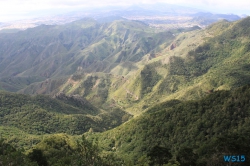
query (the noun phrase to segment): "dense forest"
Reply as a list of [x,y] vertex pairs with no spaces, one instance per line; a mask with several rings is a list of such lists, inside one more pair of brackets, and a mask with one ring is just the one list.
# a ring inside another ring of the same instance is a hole
[[148,109],[143,115],[133,119],[126,123],[116,128],[103,133],[96,133],[92,131],[87,132],[80,137],[74,137],[63,134],[56,134],[44,138],[37,144],[23,154],[21,150],[17,150],[10,145],[3,139],[1,141],[1,160],[6,163],[10,162],[34,164],[43,165],[87,165],[96,165],[121,165],[122,163],[128,165],[161,165],[165,164],[170,165],[225,165],[223,158],[224,155],[246,155],[246,160],[243,164],[248,165],[250,155],[249,151],[250,145],[250,132],[248,128],[250,121],[250,84],[231,91],[218,91],[212,92],[205,98],[195,101],[188,101],[184,102],[176,100],[165,102]]
[[[86,134],[91,138],[98,138],[100,146],[106,151],[111,151],[121,156],[126,154],[124,157],[139,164],[143,161],[138,160],[143,156],[150,161],[152,160],[151,151],[155,148],[161,148],[165,154],[164,149],[165,147],[171,155],[165,164],[171,159],[180,163],[185,162],[190,163],[186,165],[193,165],[192,162],[198,165],[214,165],[215,163],[223,165],[223,155],[230,154],[245,154],[249,159],[250,132],[248,127],[250,122],[249,117],[250,99],[250,86],[248,85],[230,91],[217,91],[213,92],[203,99],[196,101],[189,101],[183,102],[176,100],[165,102],[148,109],[146,113],[114,129],[104,133],[96,134]],[[186,155],[186,156],[178,157],[178,155]],[[193,158],[188,156],[193,154]]]

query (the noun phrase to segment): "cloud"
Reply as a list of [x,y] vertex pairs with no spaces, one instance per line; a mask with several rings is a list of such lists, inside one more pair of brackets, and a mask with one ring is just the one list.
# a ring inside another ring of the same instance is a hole
[[236,0],[238,1],[232,0],[191,0],[187,1],[183,0],[176,0],[175,2],[180,4],[182,3],[186,5],[193,6],[197,6],[210,9],[214,9],[229,10],[233,11],[233,10],[237,9],[241,10],[240,9],[244,10],[245,9],[249,9],[250,3],[250,1],[248,0]]
[[236,13],[243,14],[243,12],[249,12],[245,14],[250,14],[249,5],[250,7],[250,0],[236,0],[238,1],[232,0],[188,0],[190,1],[184,0],[118,0],[120,1],[114,0],[0,0],[0,19],[14,16],[15,14],[19,18],[20,16],[37,11],[40,11],[52,9],[63,9],[67,10],[77,8],[83,8],[107,6],[111,5],[116,6],[121,5],[123,6],[137,4],[148,3],[146,4],[161,2],[166,3],[175,4],[197,8],[218,13]]
[[21,8],[28,9],[27,7],[31,7],[32,6],[36,8],[49,8],[64,7],[68,7],[89,6],[96,6],[117,5],[126,5],[144,3],[152,3],[161,2],[170,3],[183,4],[193,6],[215,7],[226,8],[232,8],[230,9],[239,8],[249,8],[250,4],[250,0],[236,0],[238,1],[232,0],[188,0],[190,1],[182,0],[118,0],[120,1],[114,0],[0,0],[0,5],[2,9],[5,5],[17,6]]

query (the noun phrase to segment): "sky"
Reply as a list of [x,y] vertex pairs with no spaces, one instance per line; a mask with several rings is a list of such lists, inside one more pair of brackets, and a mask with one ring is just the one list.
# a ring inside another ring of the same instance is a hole
[[6,22],[8,21],[24,19],[41,16],[46,16],[47,13],[52,14],[59,13],[68,12],[76,10],[80,8],[84,8],[99,7],[111,5],[116,6],[121,6],[138,5],[144,3],[148,3],[146,4],[161,2],[191,7],[213,12],[216,13],[229,13],[241,15],[242,14],[246,14],[250,15],[250,0],[118,0],[120,1],[114,0],[0,0],[0,22]]

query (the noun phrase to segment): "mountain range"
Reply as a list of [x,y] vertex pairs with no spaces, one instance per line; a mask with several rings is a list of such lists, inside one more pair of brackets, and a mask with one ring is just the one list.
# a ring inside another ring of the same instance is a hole
[[[176,29],[184,27],[189,27],[196,26],[205,27],[210,24],[222,19],[226,19],[229,21],[235,21],[240,19],[240,17],[236,15],[232,14],[228,14],[212,13],[199,9],[177,5],[170,4],[164,3],[157,3],[153,4],[142,4],[130,6],[118,6],[96,7],[83,8],[71,11],[53,10],[47,10],[28,13],[26,14],[36,18],[6,22],[0,25],[0,33],[7,32],[11,32],[35,27],[43,24],[48,25],[60,25],[68,23],[82,19],[88,17],[100,21],[106,20],[107,21],[115,20],[117,17],[130,20],[138,20],[150,25],[151,26],[164,29]],[[44,12],[44,16],[40,15]],[[47,17],[45,13],[47,13]]]
[[[67,162],[74,165],[78,158],[77,153],[84,150],[79,147],[89,147],[84,155],[90,154],[107,165],[118,165],[122,163],[128,165],[164,165],[224,165],[222,159],[224,154],[244,154],[248,159],[249,137],[249,89],[250,75],[249,69],[250,39],[250,17],[238,20],[238,16],[218,15],[191,12],[194,20],[208,26],[202,29],[198,26],[185,27],[169,29],[156,28],[140,20],[131,20],[120,17],[108,17],[100,21],[90,18],[86,18],[62,25],[42,25],[25,30],[11,33],[0,33],[0,109],[0,132],[2,137],[15,148],[25,148],[28,158],[39,165],[39,161],[34,156],[38,155],[51,165],[56,164],[54,160],[64,161],[64,157],[60,158],[61,151],[68,155]],[[212,24],[213,20],[226,17],[230,21],[222,20]],[[92,159],[87,157],[81,161],[92,163]],[[99,145],[88,143],[97,140]],[[79,142],[79,135],[83,135],[82,142]],[[211,19],[204,22],[204,16]],[[156,157],[162,155],[166,157]]]

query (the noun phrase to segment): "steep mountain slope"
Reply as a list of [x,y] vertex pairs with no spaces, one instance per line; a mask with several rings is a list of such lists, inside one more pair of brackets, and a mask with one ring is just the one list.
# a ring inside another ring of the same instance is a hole
[[[84,29],[72,33],[72,39],[64,30],[57,32],[57,26],[50,26],[54,31],[54,39],[59,47],[46,48],[48,57],[44,57],[37,54],[31,62],[28,57],[19,55],[15,46],[21,43],[22,39],[16,41],[5,36],[10,42],[13,50],[2,39],[3,52],[11,54],[2,54],[1,63],[6,66],[1,67],[1,85],[12,87],[18,89],[22,92],[31,94],[44,93],[51,94],[54,98],[42,95],[32,96],[4,92],[0,92],[0,133],[4,138],[21,146],[32,147],[30,138],[36,143],[43,139],[37,134],[50,134],[62,132],[73,135],[79,135],[85,133],[89,140],[98,140],[105,154],[115,154],[121,157],[131,165],[144,163],[156,164],[163,163],[187,165],[223,165],[223,155],[234,154],[242,154],[249,158],[249,144],[250,140],[249,127],[249,109],[250,85],[250,73],[249,69],[250,59],[250,17],[232,23],[223,20],[203,30],[196,30],[189,32],[157,32],[142,23],[118,21],[106,24],[99,24],[92,20],[81,21],[66,25],[64,27],[76,25]],[[86,46],[80,46],[75,41],[80,33],[85,34]],[[46,138],[44,143],[39,143],[40,149],[46,151]],[[155,153],[160,150],[165,158],[161,160]],[[21,33],[39,33],[35,28]],[[131,113],[139,116],[129,121]],[[54,143],[56,151],[62,147]],[[41,32],[45,33],[42,27],[37,27]],[[67,45],[67,41],[73,41],[72,45]],[[61,56],[57,64],[54,60]],[[60,37],[64,43],[58,42]],[[21,140],[22,135],[28,135]],[[44,71],[42,68],[49,65]],[[114,127],[118,128],[105,131]],[[48,46],[44,40],[44,45]]]
[[[90,131],[84,134],[89,142],[84,139],[80,142],[74,142],[79,139],[79,135],[74,137],[64,134],[44,135],[40,136],[28,134],[24,132],[20,132],[12,127],[0,127],[0,131],[6,131],[0,134],[10,143],[14,144],[18,147],[27,147],[31,150],[25,151],[30,155],[40,150],[40,156],[32,161],[40,161],[42,155],[46,156],[45,160],[49,161],[53,166],[61,162],[64,164],[86,159],[84,156],[90,156],[97,155],[110,164],[106,165],[146,165],[150,164],[154,165],[160,163],[172,165],[195,165],[202,166],[217,165],[222,166],[226,164],[223,158],[224,155],[239,154],[244,155],[246,161],[242,164],[249,165],[249,160],[247,160],[250,156],[249,149],[250,139],[249,128],[250,122],[249,111],[250,84],[245,86],[229,91],[217,91],[212,93],[204,98],[199,100],[182,102],[178,100],[173,100],[156,105],[147,110],[147,112],[116,128],[102,133],[94,133]],[[0,158],[5,158],[12,153],[7,150],[4,154],[0,154]],[[4,137],[11,131],[16,132],[8,137]],[[164,160],[157,160],[159,155],[164,157]],[[1,139],[1,146],[0,150],[6,145],[2,146],[3,141]],[[15,154],[12,160],[17,161]],[[97,147],[101,147],[102,153]],[[243,163],[236,164],[240,165]]]
[[[98,138],[100,146],[106,151],[112,152],[130,161],[138,162],[138,164],[142,164],[140,158],[149,154],[153,147],[158,146],[169,148],[172,154],[176,156],[183,147],[191,148],[191,152],[185,155],[189,161],[193,152],[197,155],[195,159],[197,161],[197,165],[200,161],[202,166],[214,162],[223,165],[223,154],[245,154],[247,159],[250,155],[247,149],[250,139],[249,131],[250,119],[249,114],[250,116],[249,108],[250,86],[247,85],[231,91],[217,91],[200,100],[183,102],[176,100],[165,102],[152,107],[147,112],[140,116],[135,118],[128,122],[112,130],[101,133],[86,133],[88,139]],[[238,142],[237,139],[246,139],[247,142]],[[235,149],[232,147],[238,147]]]
[[91,103],[106,109],[114,106],[125,110],[133,114],[137,114],[149,107],[159,102],[174,99],[187,100],[200,98],[215,90],[226,90],[247,84],[249,81],[249,52],[248,47],[250,40],[248,35],[249,31],[248,25],[250,21],[250,17],[237,22],[231,23],[224,20],[213,25],[204,30],[198,30],[182,33],[175,37],[171,44],[164,43],[158,47],[159,49],[144,55],[140,61],[135,63],[127,62],[122,63],[111,70],[109,74],[100,73],[82,74],[74,74],[61,86],[54,93],[61,91],[67,94],[79,94],[86,97]]
[[[169,42],[173,37],[172,33],[166,32],[154,33],[155,30],[142,23],[133,21],[117,21],[110,23],[100,24],[91,19],[85,19],[71,23],[59,26],[48,26],[44,25],[16,33],[10,34],[0,34],[0,77],[2,89],[13,91],[23,88],[28,85],[49,78],[55,78],[68,76],[76,72],[103,72],[108,73],[115,67],[121,63],[126,62],[139,62],[144,55],[155,49],[164,42]],[[22,80],[17,86],[18,79]],[[15,84],[8,80],[14,80]]]

